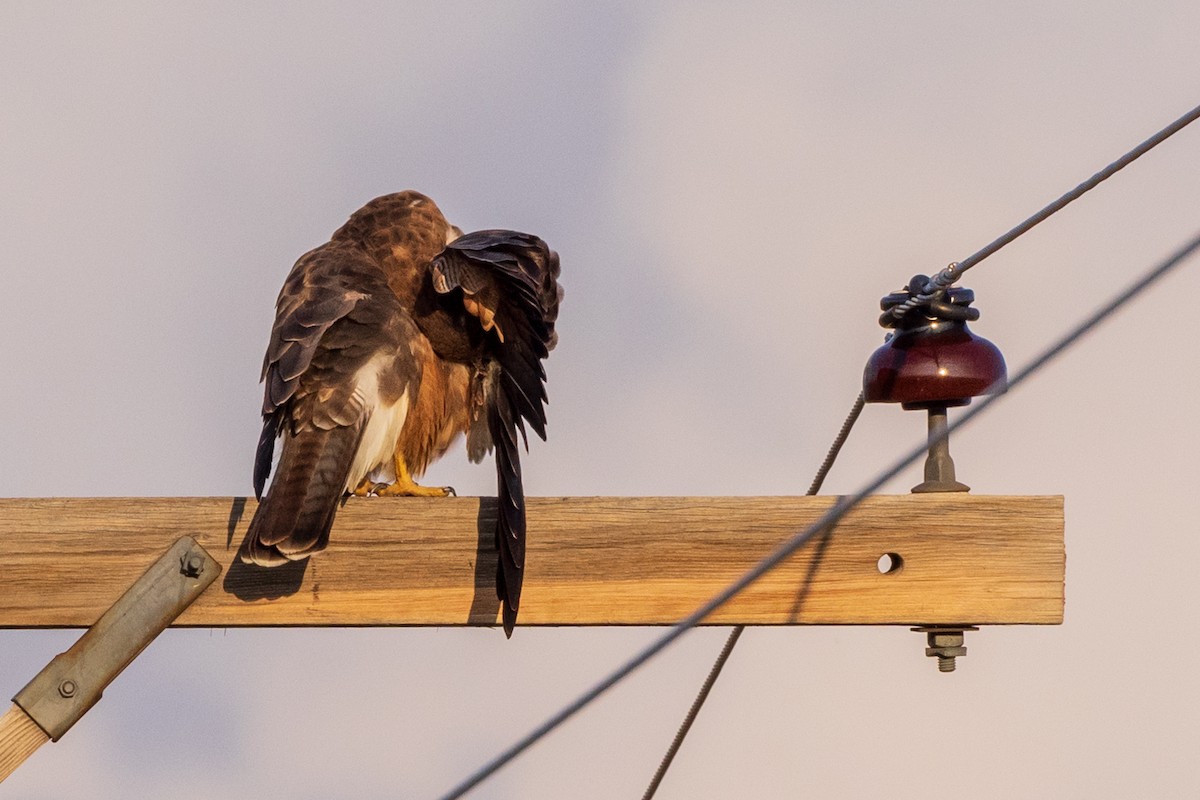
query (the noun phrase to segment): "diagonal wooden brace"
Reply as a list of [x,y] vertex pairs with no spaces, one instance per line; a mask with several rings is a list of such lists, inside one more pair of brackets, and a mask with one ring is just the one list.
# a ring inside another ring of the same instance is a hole
[[[191,536],[184,536],[176,541],[84,634],[69,650],[54,657],[48,665],[13,698],[14,707],[4,719],[10,725],[0,725],[0,729],[20,731],[22,741],[38,742],[18,759],[3,758],[5,737],[0,734],[0,781],[5,777],[46,738],[57,741],[100,699],[104,690],[126,666],[216,580],[223,568]],[[31,720],[44,735],[40,737],[29,726]]]

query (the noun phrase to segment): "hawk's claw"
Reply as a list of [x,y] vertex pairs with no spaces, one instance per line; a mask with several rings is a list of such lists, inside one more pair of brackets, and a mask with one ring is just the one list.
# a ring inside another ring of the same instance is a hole
[[457,496],[452,487],[432,487],[422,486],[410,481],[406,482],[398,481],[392,484],[376,484],[372,489],[373,495],[381,497],[395,496],[414,497],[436,497]]

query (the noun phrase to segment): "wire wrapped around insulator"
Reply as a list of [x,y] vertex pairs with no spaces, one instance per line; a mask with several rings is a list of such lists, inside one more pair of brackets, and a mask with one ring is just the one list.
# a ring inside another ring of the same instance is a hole
[[914,275],[901,292],[889,294],[880,301],[884,312],[878,321],[881,326],[887,328],[908,328],[926,325],[931,319],[951,322],[971,322],[979,319],[979,310],[969,306],[974,300],[974,294],[971,290],[959,287],[953,288],[940,288],[936,279],[922,274]]

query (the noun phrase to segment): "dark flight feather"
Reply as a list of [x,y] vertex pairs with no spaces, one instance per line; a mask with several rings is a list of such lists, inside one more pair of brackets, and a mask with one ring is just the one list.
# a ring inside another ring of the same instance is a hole
[[563,292],[558,284],[559,258],[538,236],[507,230],[488,230],[468,233],[451,242],[433,264],[432,278],[435,290],[451,299],[461,293],[464,306],[470,301],[477,308],[472,313],[487,330],[489,316],[495,334],[486,347],[487,356],[498,368],[487,371],[485,399],[487,433],[495,449],[499,500],[496,537],[498,551],[497,592],[503,603],[502,618],[506,634],[510,636],[517,616],[524,573],[526,528],[525,506],[519,454],[518,431],[525,446],[525,422],[542,438],[546,438],[545,372],[541,362],[557,342],[554,326]]

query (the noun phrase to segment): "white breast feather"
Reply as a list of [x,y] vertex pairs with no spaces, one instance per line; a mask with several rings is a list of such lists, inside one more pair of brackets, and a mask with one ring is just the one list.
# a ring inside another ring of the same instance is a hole
[[385,406],[379,396],[379,372],[390,359],[377,358],[365,365],[356,376],[356,395],[368,415],[368,421],[358,448],[353,459],[346,486],[347,491],[353,491],[363,479],[373,472],[394,474],[392,457],[409,408],[409,398],[407,389],[397,402]]

